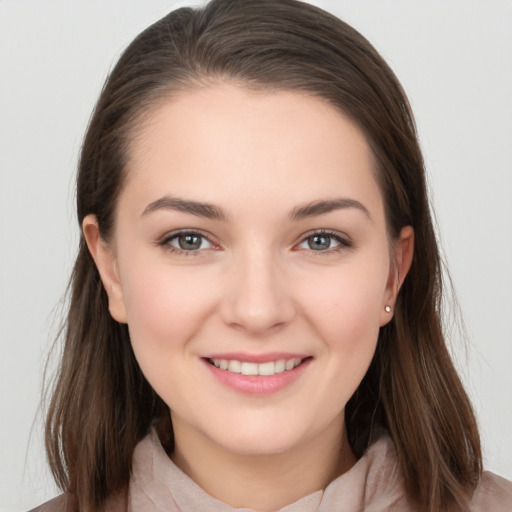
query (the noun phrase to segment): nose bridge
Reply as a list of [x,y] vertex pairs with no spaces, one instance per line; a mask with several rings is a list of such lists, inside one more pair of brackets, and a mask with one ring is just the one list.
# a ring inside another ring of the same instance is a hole
[[290,295],[290,291],[286,284],[286,278],[280,265],[279,259],[270,248],[259,247],[241,252],[234,258],[233,267],[230,271],[232,282],[231,291],[225,299],[225,320],[228,324],[253,332],[261,332],[286,323],[290,321],[294,314],[293,300]]

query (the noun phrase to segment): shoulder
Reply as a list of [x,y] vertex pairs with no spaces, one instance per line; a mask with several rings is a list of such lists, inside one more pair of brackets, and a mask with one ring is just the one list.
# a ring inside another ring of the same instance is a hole
[[476,489],[471,501],[471,512],[482,512],[491,510],[494,512],[510,512],[512,509],[512,482],[506,479],[489,472],[484,472]]
[[[69,512],[69,510],[74,510],[74,506],[68,509],[71,505],[69,495],[65,494],[62,494],[49,501],[29,511],[30,512]],[[101,510],[103,512],[127,512],[127,489],[123,489],[108,497]]]
[[30,512],[65,512],[66,508],[67,498],[65,494],[62,494],[39,506],[29,511]]

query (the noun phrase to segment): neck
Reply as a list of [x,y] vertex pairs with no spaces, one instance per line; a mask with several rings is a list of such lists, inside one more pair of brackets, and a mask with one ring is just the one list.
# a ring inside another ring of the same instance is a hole
[[174,463],[210,495],[236,508],[248,508],[264,512],[278,510],[318,490],[324,489],[333,479],[350,469],[356,461],[347,440],[342,416],[319,435],[290,450],[275,454],[244,455],[227,451],[196,431],[191,431],[178,419],[173,417],[173,425],[175,440],[175,449],[171,457]]

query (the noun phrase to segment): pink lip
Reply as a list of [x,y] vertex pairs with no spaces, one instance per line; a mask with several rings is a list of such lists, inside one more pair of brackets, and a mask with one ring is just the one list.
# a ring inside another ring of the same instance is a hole
[[287,360],[299,358],[301,359],[305,359],[310,356],[307,354],[301,354],[280,352],[276,352],[261,354],[253,354],[235,352],[227,353],[210,354],[203,357],[211,359],[237,360],[242,362],[263,363],[282,359]]
[[[208,359],[204,358],[202,360],[215,379],[223,385],[233,390],[247,395],[260,396],[270,395],[279,391],[290,385],[294,382],[302,375],[309,365],[313,358],[308,357],[298,366],[291,370],[269,376],[248,376],[220,369],[211,364]],[[291,359],[295,356],[288,354],[284,357],[275,357],[275,354],[262,356],[255,356],[251,359],[246,354],[237,356],[234,354],[223,354],[219,359],[231,359],[249,362],[266,362],[281,359]],[[296,356],[302,359],[304,356]]]

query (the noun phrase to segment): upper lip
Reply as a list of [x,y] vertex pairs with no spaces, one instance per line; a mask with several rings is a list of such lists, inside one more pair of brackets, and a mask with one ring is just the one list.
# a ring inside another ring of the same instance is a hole
[[255,354],[236,352],[232,352],[228,353],[217,353],[204,356],[205,359],[237,360],[242,362],[263,363],[280,360],[287,360],[299,358],[304,359],[311,357],[307,354],[305,354],[286,352],[278,352]]

